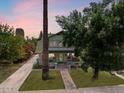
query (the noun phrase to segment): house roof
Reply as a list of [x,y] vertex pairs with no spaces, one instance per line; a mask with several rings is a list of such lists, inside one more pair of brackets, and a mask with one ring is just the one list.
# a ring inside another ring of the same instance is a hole
[[62,47],[58,48],[50,48],[48,49],[50,53],[55,52],[74,52],[74,48],[71,48]]
[[[54,47],[52,48],[48,48],[49,52],[73,52],[74,50],[74,48],[60,47]],[[54,41],[55,40],[62,41],[63,39],[63,32],[65,31],[61,31],[55,34],[48,35],[49,41]],[[41,37],[40,40],[38,40],[35,52],[36,54],[40,54],[42,52],[43,48],[43,40]]]
[[63,31],[61,31],[55,34],[51,34],[53,35],[49,36],[49,38],[53,37],[57,35],[61,35],[65,32]]

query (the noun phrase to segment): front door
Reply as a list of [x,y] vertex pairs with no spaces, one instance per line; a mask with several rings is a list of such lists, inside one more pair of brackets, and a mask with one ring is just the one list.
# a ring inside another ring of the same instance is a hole
[[59,56],[59,61],[64,62],[64,53],[60,53]]

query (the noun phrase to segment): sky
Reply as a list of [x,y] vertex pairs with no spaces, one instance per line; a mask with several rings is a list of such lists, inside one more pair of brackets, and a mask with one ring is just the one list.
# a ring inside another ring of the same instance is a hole
[[[23,28],[25,32],[25,36],[34,37],[39,37],[40,30],[41,32],[43,28],[43,0],[0,0],[0,23],[3,24],[7,24],[14,27],[15,29],[18,28]],[[84,10],[82,9],[88,6],[90,2],[94,1],[98,2],[102,0],[48,0],[49,5],[47,6],[49,7],[48,14],[49,23],[48,28],[49,33],[54,33],[58,32],[62,30],[61,28],[56,22],[55,16],[60,15],[58,16],[65,15],[63,16],[68,16],[70,12],[76,9],[80,11]]]

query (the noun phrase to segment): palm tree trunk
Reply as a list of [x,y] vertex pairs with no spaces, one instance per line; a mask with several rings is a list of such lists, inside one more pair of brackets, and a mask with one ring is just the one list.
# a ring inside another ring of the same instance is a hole
[[42,71],[42,80],[48,80],[49,78],[49,72],[48,59],[48,0],[43,0],[43,46],[42,59],[43,66]]

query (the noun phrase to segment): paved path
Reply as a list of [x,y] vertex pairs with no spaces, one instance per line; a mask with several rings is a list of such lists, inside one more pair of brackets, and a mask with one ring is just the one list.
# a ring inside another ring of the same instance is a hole
[[112,86],[106,87],[102,87],[88,88],[81,88],[79,89],[80,93],[124,93],[124,85],[122,86]]
[[76,89],[76,86],[71,77],[68,71],[68,69],[60,69],[60,74],[61,72],[62,77],[65,87],[65,89]]
[[63,90],[47,90],[35,91],[31,91],[19,92],[20,93],[81,93],[76,89],[71,90],[67,90],[61,89]]
[[16,93],[24,81],[27,77],[31,71],[32,70],[32,66],[38,56],[36,55],[33,57],[28,61],[27,62],[26,64],[25,64],[20,68],[6,80],[1,84],[0,85],[0,93]]
[[124,76],[120,74],[116,73],[114,74],[124,80]]
[[64,90],[65,89],[59,90],[46,90],[36,91],[32,91],[18,92],[19,93],[124,93],[124,85],[122,86],[116,86],[102,87],[98,87],[84,88],[77,89],[67,90],[66,89]]

